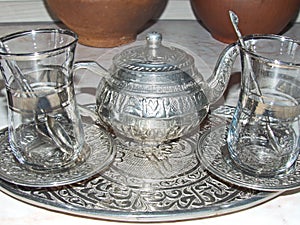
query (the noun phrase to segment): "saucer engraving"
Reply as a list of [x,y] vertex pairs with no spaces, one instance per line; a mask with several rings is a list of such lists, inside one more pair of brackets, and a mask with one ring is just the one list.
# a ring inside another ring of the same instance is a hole
[[216,176],[223,180],[234,184],[243,187],[252,188],[257,190],[268,191],[282,191],[294,189],[300,187],[300,158],[299,156],[295,166],[295,169],[288,174],[276,177],[269,178],[263,177],[258,177],[242,172],[240,169],[236,168],[230,158],[226,143],[226,125],[222,125],[203,135],[199,141],[198,146],[197,153],[199,158],[203,164],[205,168]]

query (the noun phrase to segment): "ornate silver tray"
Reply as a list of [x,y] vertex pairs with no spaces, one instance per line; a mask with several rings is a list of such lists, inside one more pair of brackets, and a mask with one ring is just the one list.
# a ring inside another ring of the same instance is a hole
[[224,124],[225,119],[211,114],[202,125],[200,130],[194,135],[155,147],[143,146],[127,141],[115,138],[116,158],[111,166],[100,174],[87,180],[70,185],[47,188],[38,188],[19,186],[0,179],[1,190],[6,193],[19,199],[34,205],[57,211],[97,218],[122,221],[141,221],[145,222],[156,221],[168,221],[192,219],[224,214],[248,208],[261,203],[277,196],[281,192],[262,192],[236,186],[222,181],[202,168],[200,161],[196,155],[197,141],[202,135],[214,127]]

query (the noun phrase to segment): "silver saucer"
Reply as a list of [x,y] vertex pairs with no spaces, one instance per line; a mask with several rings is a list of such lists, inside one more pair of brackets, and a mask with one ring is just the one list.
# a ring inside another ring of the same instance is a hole
[[258,177],[247,174],[242,171],[234,165],[229,155],[226,139],[227,134],[226,131],[226,125],[222,125],[213,129],[205,134],[199,139],[197,153],[198,156],[205,168],[213,174],[223,180],[239,186],[250,188],[263,191],[283,191],[295,189],[300,187],[300,156],[299,156],[295,166],[295,169],[288,174],[273,178]]
[[89,217],[120,221],[139,221],[146,222],[183,220],[220,215],[245,209],[269,200],[280,194],[280,192],[263,192],[240,187],[226,183],[204,170],[201,163],[196,155],[197,144],[200,137],[209,130],[224,123],[224,118],[211,116],[201,124],[201,128],[198,132],[190,136],[154,147],[139,144],[118,138],[114,138],[114,146],[117,152],[114,162],[106,170],[90,179],[70,185],[50,188],[33,188],[14,185],[0,179],[0,189],[4,192],[17,198],[35,205],[60,212],[64,212]]
[[8,133],[7,128],[0,131],[0,178],[14,184],[35,187],[49,187],[63,185],[78,182],[91,177],[98,173],[111,164],[114,158],[115,153],[111,137],[108,133],[101,129],[93,123],[87,123],[87,120],[94,121],[88,116],[84,116],[83,119],[84,123],[85,143],[84,151],[77,161],[69,168],[60,171],[50,172],[38,172],[31,170],[23,166],[17,161],[13,155],[8,142]]

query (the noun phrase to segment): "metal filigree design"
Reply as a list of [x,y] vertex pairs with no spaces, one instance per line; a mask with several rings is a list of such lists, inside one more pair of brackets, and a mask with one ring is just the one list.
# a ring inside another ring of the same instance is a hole
[[234,43],[224,49],[220,55],[216,64],[216,66],[213,73],[213,77],[212,75],[207,82],[208,84],[209,89],[206,90],[207,95],[210,103],[211,104],[215,103],[222,95],[226,89],[231,74],[232,68],[233,65],[239,52],[238,44]]
[[[150,81],[148,85],[136,85],[144,91],[133,91],[129,89],[134,83],[123,80],[122,81],[115,79],[112,83],[120,82],[125,86],[120,89],[116,88],[120,85],[112,86],[107,80],[100,84],[97,101],[98,113],[104,122],[112,127],[116,133],[139,141],[154,141],[161,142],[178,138],[198,128],[201,122],[208,112],[208,104],[206,96],[198,85],[194,82],[189,81],[186,86],[178,84],[170,87],[183,86],[179,92],[172,90],[172,93],[161,93],[157,92],[156,87]],[[160,85],[165,92],[169,89],[164,85]],[[181,94],[181,92],[191,94]],[[172,80],[165,78],[170,82]],[[192,82],[191,86],[188,85]]]
[[114,140],[117,153],[114,163],[104,172],[88,180],[71,185],[54,188],[27,188],[10,184],[0,180],[1,187],[4,191],[44,207],[50,207],[55,210],[93,217],[129,221],[167,221],[205,217],[234,211],[263,202],[277,195],[277,193],[261,192],[239,187],[220,181],[209,173],[203,170],[202,165],[196,155],[197,142],[204,132],[222,123],[224,119],[214,116],[202,123],[200,131],[189,137],[184,137],[174,141],[156,146],[141,145],[118,138]]
[[52,171],[39,172],[31,170],[19,163],[18,163],[13,154],[8,141],[8,133],[7,129],[1,131],[0,138],[0,178],[16,184],[37,187],[48,187],[68,184],[80,181],[88,178],[98,173],[110,164],[114,157],[114,152],[111,138],[105,131],[101,130],[96,125],[84,124],[85,140],[85,145],[81,154],[73,165],[60,171]]
[[300,185],[300,155],[295,165],[295,169],[288,174],[272,178],[258,177],[247,174],[243,172],[235,166],[230,158],[229,153],[227,147],[226,137],[227,137],[226,129],[226,125],[222,126],[217,128],[206,134],[201,138],[199,142],[199,146],[197,152],[201,161],[207,170],[211,171],[214,174],[224,180],[237,185],[260,190],[269,191],[280,191],[298,188]]

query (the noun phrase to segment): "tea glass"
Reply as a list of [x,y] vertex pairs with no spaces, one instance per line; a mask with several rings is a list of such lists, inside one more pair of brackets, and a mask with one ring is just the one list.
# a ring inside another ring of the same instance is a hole
[[230,156],[234,164],[244,172],[254,176],[267,177],[272,177],[281,176],[292,171],[299,153],[299,140],[300,127],[299,120],[300,108],[299,104],[300,100],[300,49],[299,42],[286,37],[274,35],[252,35],[245,37],[246,48],[239,46],[240,51],[242,71],[241,88],[239,99],[232,121],[229,127],[227,141]]
[[25,166],[30,169],[38,171],[52,171],[65,169],[73,165],[80,155],[83,149],[84,143],[83,127],[75,97],[73,79],[73,65],[75,50],[77,43],[77,35],[71,31],[58,29],[40,29],[14,33],[1,38],[0,41],[0,67],[2,75],[5,81],[8,106],[8,132],[10,147],[16,159]]

